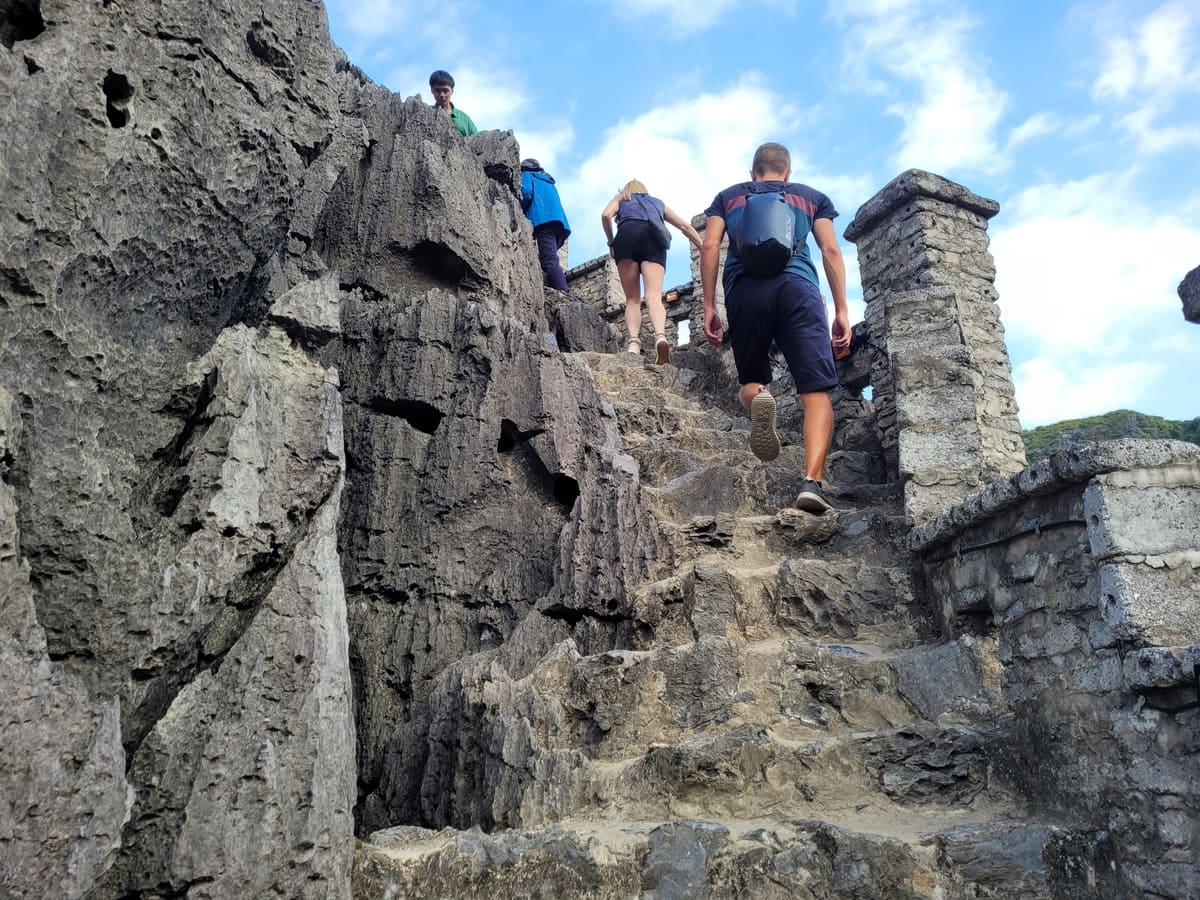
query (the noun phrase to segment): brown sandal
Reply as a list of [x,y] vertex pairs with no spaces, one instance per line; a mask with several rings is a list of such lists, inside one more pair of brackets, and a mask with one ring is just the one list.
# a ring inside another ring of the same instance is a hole
[[656,365],[664,365],[670,363],[670,344],[664,333],[657,333],[655,347],[657,356],[656,361]]

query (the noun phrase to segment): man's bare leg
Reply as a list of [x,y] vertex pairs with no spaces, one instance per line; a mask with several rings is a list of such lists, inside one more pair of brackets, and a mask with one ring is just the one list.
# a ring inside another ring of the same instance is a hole
[[821,515],[833,508],[825,496],[821,479],[825,461],[831,441],[833,422],[832,406],[827,392],[800,393],[805,415],[804,429],[805,443],[805,479],[796,500],[797,507],[808,512]]
[[821,482],[825,460],[831,441],[833,426],[833,411],[828,392],[821,391],[799,394],[805,415],[804,428],[806,477]]

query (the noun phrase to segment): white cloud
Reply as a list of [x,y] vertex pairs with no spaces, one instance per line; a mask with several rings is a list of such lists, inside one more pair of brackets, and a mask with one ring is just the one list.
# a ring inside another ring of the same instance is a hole
[[[759,75],[749,74],[724,91],[690,96],[668,106],[657,107],[608,129],[599,147],[574,171],[558,173],[560,192],[574,231],[571,240],[571,265],[579,264],[606,252],[599,213],[626,181],[635,177],[686,219],[705,210],[719,190],[748,178],[754,150],[765,141],[776,140],[792,148],[792,177],[829,194],[842,213],[842,224],[876,188],[870,178],[826,175],[798,152],[789,138],[800,130],[799,110],[783,95],[770,92]],[[682,268],[687,244],[677,235],[670,254],[668,280],[675,274],[683,281],[690,277]],[[857,291],[857,268],[847,265],[852,290]]]
[[[843,71],[863,88],[894,98],[886,110],[903,120],[903,130],[895,161],[899,168],[917,167],[942,173],[960,168],[991,173],[1003,169],[1008,163],[994,136],[1009,99],[986,75],[979,53],[970,46],[970,34],[976,24],[961,12],[949,10],[946,4],[935,0],[861,0],[839,4],[832,12],[835,19],[847,24]],[[915,85],[916,96],[901,92],[901,85]],[[880,67],[885,73],[882,78],[872,75]]]
[[695,0],[614,0],[611,5],[622,17],[632,19],[648,18],[665,20],[666,30],[662,33],[667,37],[684,37],[716,25],[728,10],[734,9],[743,15],[747,14],[747,6],[758,5],[777,13],[789,14],[795,11],[796,0],[762,0],[757,4],[750,4],[742,0],[706,0],[702,3]]
[[1130,176],[1110,173],[1072,182],[1034,186],[1003,205],[990,247],[996,262],[1000,309],[1010,348],[1023,348],[1027,355],[1014,361],[1022,424],[1031,425],[1129,406],[1139,407],[1138,396],[1162,369],[1150,348],[1167,340],[1183,326],[1176,286],[1183,275],[1200,257],[1200,226],[1180,216],[1157,215],[1136,205]]
[[1173,0],[1159,7],[1140,22],[1135,24],[1108,17],[1099,18],[1099,28],[1110,33],[1105,41],[1105,61],[1093,85],[1093,95],[1098,99],[1125,100],[1135,93],[1168,95],[1195,90],[1200,86],[1200,64],[1197,65],[1194,35],[1200,15],[1193,4]]
[[1200,120],[1191,123],[1158,125],[1159,111],[1150,105],[1121,116],[1117,124],[1135,139],[1141,152],[1149,154],[1159,154],[1183,147],[1193,146],[1200,147]]
[[1068,358],[1040,358],[1028,361],[1016,367],[1014,379],[1022,427],[1030,428],[1063,420],[1100,414],[1118,409],[1138,407],[1140,398],[1159,373],[1160,367],[1152,363],[1142,362],[1114,363],[1100,367],[1082,357]]
[[1121,6],[1110,6],[1094,19],[1103,45],[1102,62],[1091,91],[1093,98],[1104,107],[1117,107],[1117,125],[1136,141],[1140,153],[1151,154],[1163,153],[1180,147],[1200,146],[1200,122],[1195,113],[1197,95],[1200,95],[1200,64],[1197,35],[1200,30],[1200,10],[1194,3],[1173,0],[1161,5],[1140,21],[1128,21]]
[[[465,23],[471,3],[448,0],[333,0],[325,0],[330,21],[335,20],[353,36],[354,44],[345,48],[352,61],[363,59],[367,52],[387,51],[393,44],[404,50],[420,46],[423,56],[449,59],[458,57],[467,51],[467,43]],[[446,68],[452,70],[449,65],[440,64],[429,68]],[[400,87],[389,84],[392,89],[402,93]],[[388,46],[379,47],[381,41]]]
[[1062,129],[1062,123],[1059,117],[1053,114],[1045,113],[1038,113],[1028,118],[1009,133],[1008,146],[1010,150],[1022,144],[1040,137],[1056,133]]

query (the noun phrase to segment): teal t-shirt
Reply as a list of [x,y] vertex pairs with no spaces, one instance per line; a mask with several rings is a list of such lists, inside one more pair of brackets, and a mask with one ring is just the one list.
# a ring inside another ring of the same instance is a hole
[[462,135],[467,136],[478,133],[478,129],[469,116],[457,107],[453,107],[451,111],[452,119],[457,129]]

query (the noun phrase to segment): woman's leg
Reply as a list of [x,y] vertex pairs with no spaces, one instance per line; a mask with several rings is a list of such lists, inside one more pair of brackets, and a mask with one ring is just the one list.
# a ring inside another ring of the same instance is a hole
[[627,332],[627,339],[640,339],[642,322],[641,303],[641,288],[639,280],[639,264],[631,259],[622,259],[617,261],[618,274],[626,300],[625,317]]
[[661,334],[665,332],[666,313],[662,300],[662,289],[665,272],[664,266],[654,262],[646,261],[641,263],[641,273],[645,288],[645,300],[649,317],[655,334]]

